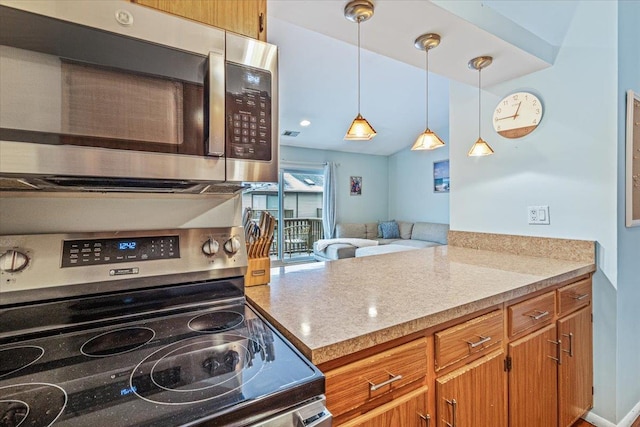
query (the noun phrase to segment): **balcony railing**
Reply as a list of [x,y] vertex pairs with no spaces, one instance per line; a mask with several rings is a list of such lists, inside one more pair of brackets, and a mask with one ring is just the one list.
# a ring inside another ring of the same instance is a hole
[[[313,252],[313,243],[324,237],[323,233],[322,218],[284,218],[284,227],[283,256],[290,256],[305,253],[309,255]],[[277,239],[275,239],[270,249],[270,255],[277,255]],[[278,236],[277,223],[274,231],[274,235]]]

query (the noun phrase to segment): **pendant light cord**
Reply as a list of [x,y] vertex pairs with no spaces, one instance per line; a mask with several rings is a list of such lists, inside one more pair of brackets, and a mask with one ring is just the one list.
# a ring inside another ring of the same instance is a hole
[[479,98],[478,96],[479,104],[479,111],[478,115],[479,119],[478,118],[479,124],[479,140],[481,137],[481,69],[483,68],[479,68],[478,71],[479,75],[478,79],[479,83],[478,82],[479,94]]
[[358,99],[358,115],[360,115],[360,73],[361,75],[360,68],[360,60],[361,62],[360,55],[360,25],[362,18],[359,17],[357,20],[358,28],[358,37],[357,41],[358,45],[358,59],[357,63],[358,77],[357,87]]
[[426,67],[425,71],[426,75],[426,117],[425,121],[426,123],[426,129],[430,128],[429,127],[428,125],[429,117],[429,102],[428,98],[429,90],[429,79],[428,72],[429,68],[428,57],[429,48],[425,48],[426,63]]

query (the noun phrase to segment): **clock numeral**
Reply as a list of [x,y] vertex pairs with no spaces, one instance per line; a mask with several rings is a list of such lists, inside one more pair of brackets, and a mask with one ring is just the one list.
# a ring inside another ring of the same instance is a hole
[[534,119],[532,123],[535,124],[537,123],[537,119]]
[[497,108],[496,112],[497,110],[497,113],[501,113],[502,109],[501,111],[501,108]]
[[533,102],[533,106],[537,105],[537,100],[534,100]]
[[499,132],[501,130],[501,126],[498,126],[497,129]]
[[516,93],[513,97],[514,101],[517,101],[518,100],[518,96]]
[[506,101],[503,101],[503,105],[507,105],[508,106],[509,105],[508,100],[504,100]]
[[536,114],[540,114],[540,109],[538,109],[540,108],[536,109]]

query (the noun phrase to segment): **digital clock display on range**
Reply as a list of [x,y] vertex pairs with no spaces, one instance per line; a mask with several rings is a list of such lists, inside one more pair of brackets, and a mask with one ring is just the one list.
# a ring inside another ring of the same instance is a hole
[[118,242],[118,249],[121,250],[135,250],[137,246],[137,242],[135,241],[120,241],[122,242]]
[[146,261],[163,259],[180,258],[179,235],[169,236],[140,237],[84,240],[71,240],[63,242],[62,267],[71,267],[120,263]]

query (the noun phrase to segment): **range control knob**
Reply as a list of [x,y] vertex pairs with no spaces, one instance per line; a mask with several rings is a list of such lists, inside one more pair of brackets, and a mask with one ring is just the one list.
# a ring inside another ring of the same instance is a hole
[[218,252],[219,248],[219,243],[214,239],[209,239],[203,244],[202,248],[202,252],[207,256],[213,256]]
[[28,265],[29,261],[29,257],[25,253],[14,250],[8,250],[0,256],[0,270],[11,273],[18,272],[24,269]]
[[240,241],[237,237],[233,236],[228,240],[224,243],[224,248],[226,252],[233,255],[234,254],[240,249],[241,245]]

